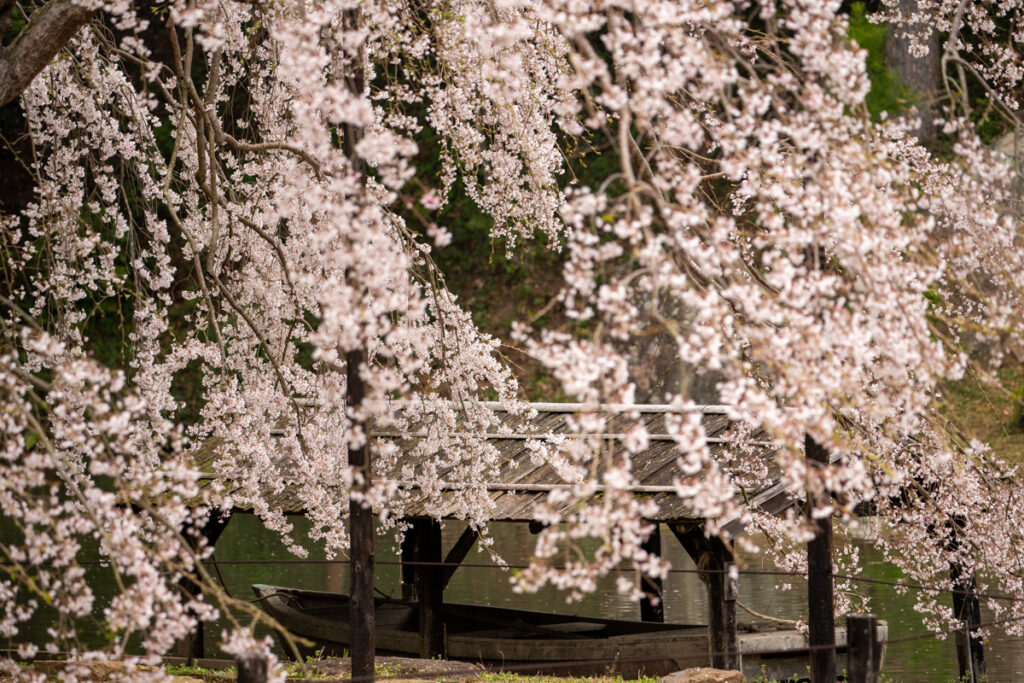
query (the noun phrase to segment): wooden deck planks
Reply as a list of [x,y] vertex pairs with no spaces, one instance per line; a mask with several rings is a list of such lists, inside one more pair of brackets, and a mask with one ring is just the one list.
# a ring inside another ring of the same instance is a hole
[[[487,442],[497,452],[498,464],[491,482],[503,490],[492,490],[490,496],[494,507],[490,518],[495,521],[531,521],[534,505],[546,497],[548,492],[535,490],[515,491],[507,488],[516,485],[560,485],[565,483],[551,464],[541,461],[527,445],[532,437],[554,448],[557,437],[576,442],[580,439],[577,428],[571,425],[572,407],[553,404],[536,404],[542,409],[529,419],[500,411],[496,413],[499,424],[489,429]],[[599,442],[601,450],[594,455],[598,476],[603,474],[606,462],[629,457],[632,472],[640,486],[671,486],[681,473],[677,465],[678,451],[675,441],[667,437],[666,416],[670,409],[666,406],[615,407],[607,416]],[[401,436],[375,435],[376,440],[394,439],[402,452],[394,466],[395,470],[410,467],[415,471],[432,462],[449,486],[456,486],[466,478],[466,463],[447,463],[437,453],[421,453],[422,438],[415,424]],[[770,449],[758,445],[755,457],[763,458],[764,468],[770,475],[765,481],[745,490],[748,500],[755,501],[764,509],[777,513],[792,505],[792,500],[778,484],[779,473]],[[712,458],[725,452],[732,434],[728,418],[722,406],[708,406],[699,417],[709,438],[723,441],[710,443]],[[441,510],[447,515],[453,514],[461,492],[447,488],[439,495],[414,496],[406,511],[406,517],[424,517]],[[693,521],[693,516],[684,502],[671,493],[654,492],[636,494],[650,496],[660,510],[651,521]],[[629,454],[623,444],[626,429],[635,423],[634,409],[652,439],[640,453]],[[224,442],[211,440],[195,451],[194,462],[205,472],[211,472]],[[302,513],[303,508],[297,488],[287,487],[270,499],[290,514]],[[397,471],[375,471],[374,477],[398,477]],[[208,474],[200,484],[204,488],[213,485],[214,474]],[[228,491],[238,491],[237,486],[226,480]],[[249,512],[245,505],[235,505],[235,511]]]

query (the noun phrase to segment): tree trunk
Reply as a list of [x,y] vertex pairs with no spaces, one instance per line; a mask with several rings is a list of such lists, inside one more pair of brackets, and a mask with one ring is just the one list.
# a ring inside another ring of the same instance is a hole
[[[934,31],[922,42],[928,47],[928,54],[916,58],[911,52],[911,41],[909,35],[920,34],[925,28],[920,24],[912,24],[904,26],[891,26],[886,40],[885,55],[887,64],[897,75],[900,81],[915,93],[920,123],[915,133],[922,142],[934,141],[937,131],[934,121],[937,112],[937,102],[941,87],[941,47],[939,35]],[[898,0],[898,7],[902,16],[908,17],[917,11],[920,0]]]

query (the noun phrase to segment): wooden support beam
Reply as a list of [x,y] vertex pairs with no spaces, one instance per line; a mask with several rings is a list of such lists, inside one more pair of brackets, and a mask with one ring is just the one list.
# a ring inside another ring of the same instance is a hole
[[[350,559],[350,616],[351,678],[372,682],[375,678],[374,536],[373,531],[374,512],[369,504],[350,498],[349,515]],[[362,479],[353,483],[353,493],[365,494],[371,488],[372,468],[368,430],[360,413],[365,393],[364,383],[361,372],[366,362],[365,348],[357,347],[346,351],[346,406],[354,431],[363,431],[365,438],[362,447],[348,447],[348,463],[354,474]],[[355,150],[363,136],[362,127],[346,122],[342,127],[342,139],[344,152],[356,174],[362,176],[365,172],[365,162]],[[351,67],[336,76],[343,80],[346,90],[355,98],[362,97],[366,89],[365,75],[363,69],[363,50],[360,46]],[[342,10],[341,21],[346,30],[358,30],[362,22],[360,7]],[[357,298],[364,287],[347,271],[344,278],[355,290]]]
[[874,615],[858,614],[847,615],[847,640],[848,646],[847,661],[848,665],[846,683],[878,683],[880,656],[877,634],[877,621]]
[[[205,641],[203,624],[199,623],[194,631],[177,642],[175,648],[176,656],[183,657],[191,664],[197,660],[205,657]],[[201,532],[206,541],[207,547],[215,547],[217,541],[230,520],[230,514],[222,515],[216,510],[210,514]],[[180,581],[179,585],[182,591],[184,600],[189,601],[200,593],[200,588],[195,579],[186,577]],[[199,544],[194,544],[193,549],[197,549]]]
[[[835,646],[835,635],[833,569],[833,540],[831,515],[818,519],[811,518],[810,523],[815,532],[815,538],[807,543],[808,575],[809,636],[811,670],[811,683],[834,683],[837,679],[837,662]],[[805,437],[805,455],[809,467],[826,465],[829,461],[829,453],[809,435]],[[814,507],[814,501],[808,499],[808,515]]]
[[439,522],[432,519],[416,519],[413,523],[412,531],[415,537],[416,561],[422,563],[438,563],[433,565],[421,564],[416,566],[415,575],[415,589],[418,601],[418,608],[420,639],[420,655],[424,658],[432,658],[444,655],[445,634],[441,613],[443,601],[444,579],[444,568],[440,566],[442,547],[442,534]]
[[[351,677],[372,681],[375,673],[375,615],[373,598],[374,582],[374,546],[372,509],[361,501],[350,499],[349,514],[350,558],[350,611],[349,620],[351,631]],[[348,392],[347,402],[351,414],[355,414],[362,402],[365,391],[359,368],[365,363],[363,351],[349,351],[346,355]],[[369,490],[371,470],[368,449],[365,444],[361,447],[348,449],[349,466],[363,479],[354,485],[354,492],[362,493]]]
[[402,599],[413,601],[417,599],[415,589],[415,574],[416,568],[414,564],[416,560],[416,548],[415,535],[412,528],[406,530],[401,541],[401,585]]
[[[968,683],[979,683],[983,680],[987,680],[987,665],[984,654],[983,640],[978,631],[981,622],[980,605],[976,592],[976,578],[974,572],[966,569],[959,562],[951,562],[950,567],[950,575],[953,589],[952,598],[955,617],[963,624],[963,628],[955,633],[955,640],[960,681]],[[959,537],[962,533],[964,519],[954,517],[949,523],[950,535],[947,541],[947,549],[954,555],[959,549]]]
[[987,664],[985,660],[983,640],[978,631],[981,622],[979,601],[976,595],[976,581],[973,572],[965,572],[955,565],[951,571],[954,591],[953,596],[954,615],[965,626],[955,633],[955,639],[960,680],[969,683],[979,683],[987,679]]
[[231,513],[221,514],[220,510],[213,510],[203,528],[203,535],[209,547],[213,548],[226,528],[231,518]]
[[447,587],[457,568],[457,565],[463,561],[476,542],[479,537],[478,531],[471,526],[466,527],[444,559],[444,564],[442,578],[442,590]]
[[[205,641],[203,623],[199,622],[193,631],[176,642],[174,650],[175,656],[184,658],[189,665],[193,665],[196,660],[201,659],[205,656]],[[183,602],[191,601],[200,591],[191,578],[184,578],[179,581],[179,586],[182,592],[182,598]]]
[[707,538],[702,527],[685,531],[673,524],[668,524],[672,531],[699,569],[707,570],[700,575],[705,584],[708,593],[709,631],[709,652],[712,666],[722,669],[742,669],[737,636],[736,603],[737,573],[732,548],[717,537]]
[[[644,596],[641,600],[640,607],[641,621],[664,622],[663,582],[661,578],[656,578],[644,576],[642,588]],[[662,557],[660,529],[660,524],[654,522],[654,529],[648,539],[643,543],[642,548],[649,554]]]

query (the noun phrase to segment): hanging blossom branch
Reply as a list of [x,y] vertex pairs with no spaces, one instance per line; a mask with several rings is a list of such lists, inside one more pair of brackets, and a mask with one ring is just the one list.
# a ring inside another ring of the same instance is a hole
[[[949,115],[953,154],[939,159],[915,143],[898,120],[875,125],[865,112],[865,54],[851,42],[838,2],[639,2],[572,5],[543,0],[502,1],[262,3],[175,1],[157,31],[148,18],[114,2],[26,87],[21,98],[34,162],[35,196],[22,214],[3,217],[5,351],[18,422],[11,429],[47,435],[49,466],[75,464],[54,493],[72,527],[80,514],[74,487],[109,502],[84,531],[127,524],[126,504],[145,499],[155,512],[137,536],[156,541],[177,523],[198,524],[185,504],[198,473],[188,456],[211,451],[208,475],[231,485],[231,497],[199,500],[200,508],[248,505],[300,555],[310,540],[343,554],[351,477],[346,451],[374,437],[356,426],[424,436],[408,452],[375,440],[375,483],[368,500],[392,529],[411,503],[485,527],[500,455],[484,436],[529,417],[514,377],[432,264],[461,226],[427,223],[426,236],[404,223],[403,195],[417,191],[427,213],[440,209],[458,183],[493,223],[491,237],[512,252],[537,235],[564,249],[563,286],[555,304],[577,331],[515,328],[515,341],[587,407],[569,421],[576,440],[526,442],[537,464],[550,464],[565,484],[533,513],[549,527],[539,536],[536,565],[518,578],[520,591],[555,583],[577,598],[623,561],[647,577],[663,574],[666,565],[642,550],[651,502],[633,495],[633,458],[650,440],[641,416],[626,410],[612,418],[601,405],[635,401],[624,343],[653,329],[664,331],[680,361],[719,372],[718,390],[738,433],[732,445],[714,458],[696,407],[682,390],[672,392],[665,428],[677,449],[677,496],[714,531],[731,522],[761,522],[783,546],[809,533],[802,515],[768,523],[748,508],[743,492],[759,489],[774,471],[794,498],[824,501],[815,514],[846,514],[870,500],[899,533],[889,551],[921,582],[942,575],[953,559],[982,570],[1005,591],[1021,590],[1012,530],[1020,524],[1006,470],[982,445],[962,441],[935,409],[944,383],[969,369],[962,331],[1018,339],[1022,267],[1004,162],[987,151],[964,119]],[[123,371],[89,376],[89,392],[134,396],[112,423],[92,402],[43,388],[79,384],[77,363],[98,355],[97,338],[114,317],[124,336],[110,363]],[[150,632],[153,653],[187,630],[190,617],[152,584],[155,620],[123,624],[118,597],[106,616],[115,629]],[[1021,80],[1010,55],[961,50],[960,57],[998,93]],[[357,348],[368,354],[361,415],[346,415],[345,353]],[[94,605],[82,580],[60,604],[63,640]],[[103,434],[129,487],[119,497],[100,496],[110,471],[90,445]],[[951,510],[978,536],[982,551],[969,556],[941,538]],[[122,549],[140,562],[118,570],[154,578],[164,559],[154,544]],[[46,593],[36,554],[12,548],[20,582]],[[279,500],[285,488],[312,522],[308,538],[296,538]],[[807,432],[837,456],[827,467],[807,468],[800,447]],[[15,438],[2,467],[39,468],[34,445]],[[22,623],[27,598],[4,583],[0,615]],[[14,498],[40,499],[40,474],[8,477]],[[436,152],[439,178],[414,178],[414,157]],[[54,523],[54,552],[78,554],[73,535]],[[977,33],[989,5],[966,4],[961,19]],[[500,417],[478,400],[495,395],[514,418]],[[962,3],[945,2],[935,24],[941,29]],[[611,430],[625,434],[625,453],[600,438]],[[349,88],[356,69],[367,76],[363,93]],[[347,150],[345,126],[364,131]],[[213,613],[196,601],[187,608],[204,619]],[[771,463],[753,444],[772,442]],[[34,338],[63,349],[45,355]]]

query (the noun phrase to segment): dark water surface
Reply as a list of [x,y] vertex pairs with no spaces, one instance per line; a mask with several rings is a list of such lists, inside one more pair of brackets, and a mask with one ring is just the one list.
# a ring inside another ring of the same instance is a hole
[[[273,564],[274,560],[294,560],[274,534],[263,529],[256,517],[242,514],[231,520],[215,548],[220,574],[228,591],[237,598],[252,598],[251,584],[260,583],[339,592],[347,590],[347,567],[343,564]],[[598,591],[576,604],[566,604],[564,595],[550,588],[534,594],[514,594],[510,585],[511,572],[490,568],[460,567],[445,592],[445,601],[500,606],[592,616],[639,619],[639,606],[615,591],[614,576],[604,581]],[[952,640],[927,639],[888,646],[884,671],[888,683],[948,683],[956,679],[955,647]],[[797,618],[806,613],[806,587],[799,578],[741,575],[739,600],[755,611],[781,618]],[[888,622],[890,639],[924,633],[911,591],[901,596],[891,586],[862,584],[859,589],[871,596],[872,612]],[[665,583],[666,622],[706,623],[706,594],[697,574],[673,573]],[[996,631],[986,647],[991,683],[1024,681],[1024,641]],[[525,524],[494,524],[495,548],[510,564],[526,563],[535,543]],[[396,545],[388,536],[378,539],[376,586],[382,593],[400,597],[400,570]],[[902,577],[896,568],[882,560],[870,541],[859,541],[864,576],[877,579],[897,580]],[[694,569],[694,564],[667,530],[662,535],[663,551],[675,569]],[[90,568],[100,603],[112,590],[109,577],[101,567]],[[223,625],[219,622],[205,625],[208,653],[213,656]],[[451,521],[443,527],[446,550],[465,526]],[[24,636],[41,643],[46,624],[36,621]],[[488,553],[471,551],[465,563],[491,563]],[[745,558],[745,569],[774,569],[769,563]],[[745,611],[737,610],[740,623],[753,620]],[[302,533],[303,520],[296,518],[296,537]],[[310,559],[323,559],[323,554],[311,548]],[[259,561],[259,564],[229,564],[233,561]],[[782,583],[792,583],[790,591],[779,588]],[[993,618],[983,608],[982,621]]]
[[[446,601],[639,620],[639,606],[615,591],[614,577],[605,580],[598,591],[576,604],[567,604],[561,592],[547,588],[535,594],[515,594],[510,585],[511,572],[490,568],[460,567],[445,592]],[[282,566],[224,565],[220,567],[226,585],[236,596],[251,595],[251,583],[266,583],[314,589],[345,592],[348,586],[346,565],[298,565]],[[956,679],[955,647],[952,638],[944,640],[931,638],[889,646],[884,672],[891,683],[948,683]],[[755,611],[781,618],[798,618],[806,613],[806,588],[802,581],[773,576],[742,575],[739,600]],[[217,545],[217,560],[291,559],[273,535],[261,529],[253,516],[241,516],[232,520]],[[891,586],[862,584],[859,589],[871,596],[872,612],[889,623],[890,639],[924,633],[912,591],[901,595]],[[706,623],[706,592],[697,574],[672,573],[665,583],[666,621],[684,623]],[[996,632],[987,646],[989,680],[993,683],[1024,681],[1024,641]],[[525,524],[494,524],[495,550],[511,564],[526,563],[535,543]],[[400,597],[400,567],[386,563],[399,559],[391,539],[380,539],[377,548],[377,588],[384,593]],[[864,577],[899,581],[900,571],[882,560],[870,541],[860,541]],[[695,569],[694,564],[668,531],[663,531],[661,548],[675,569]],[[443,530],[446,550],[465,526],[450,521]],[[464,562],[471,564],[492,562],[486,553],[471,551]],[[745,558],[746,569],[775,569],[770,563]],[[216,625],[208,625],[208,643],[216,640]],[[743,611],[737,610],[741,623],[753,619]],[[793,585],[789,591],[778,588],[784,582]],[[993,618],[983,608],[982,621]],[[310,557],[323,557],[311,551]]]

